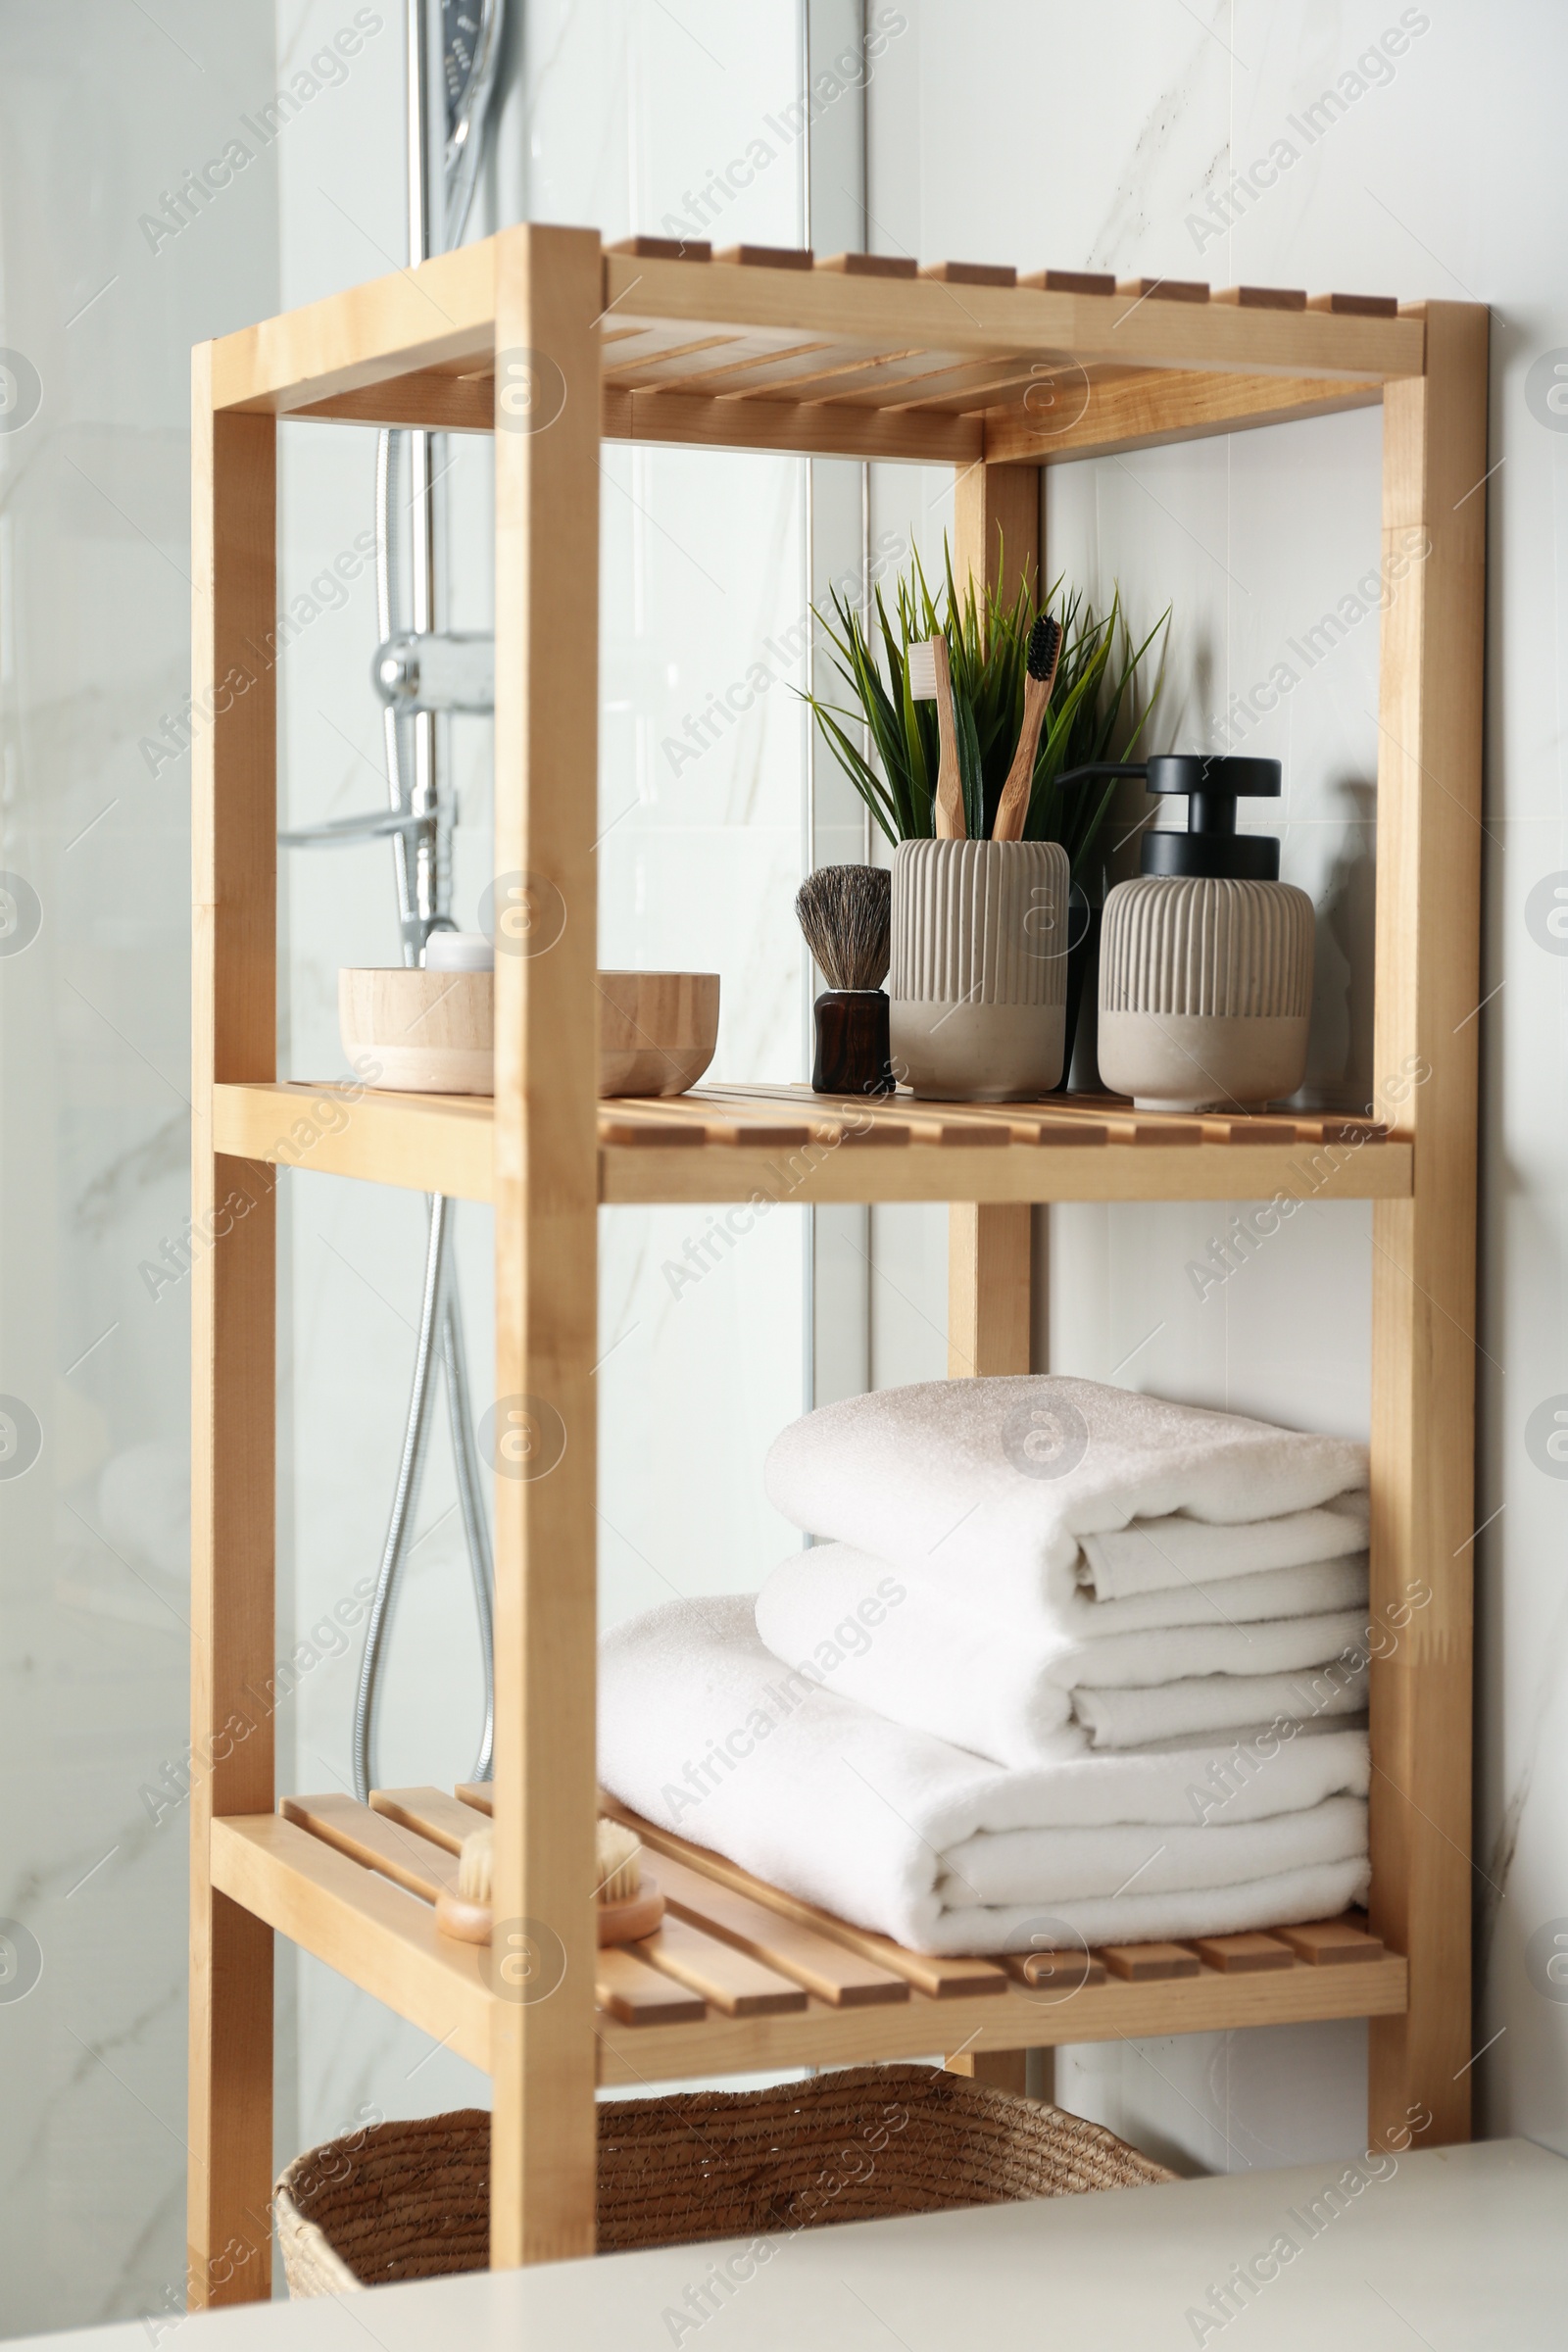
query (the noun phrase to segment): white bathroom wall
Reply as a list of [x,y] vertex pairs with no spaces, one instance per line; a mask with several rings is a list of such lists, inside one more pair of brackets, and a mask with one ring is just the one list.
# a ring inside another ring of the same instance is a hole
[[[189,691],[189,345],[275,308],[276,152],[241,127],[275,89],[270,0],[230,0],[221,14],[168,0],[151,17],[111,0],[84,0],[71,11],[0,10],[0,867],[15,879],[0,904],[0,1387],[14,1445],[0,1428],[0,2331],[10,2333],[166,2310],[183,2303],[188,1623],[188,1290],[178,1239],[188,1210],[189,760],[177,714]],[[183,173],[212,160],[215,185],[165,216]]]
[[[1559,1591],[1564,1495],[1551,1439],[1568,1385],[1563,1340],[1563,951],[1554,892],[1564,877],[1560,625],[1568,423],[1553,368],[1568,362],[1568,310],[1556,294],[1565,199],[1552,164],[1568,22],[1544,0],[1496,11],[1300,0],[1116,0],[1095,12],[908,0],[909,26],[870,92],[871,211],[887,249],[1071,268],[1490,302],[1493,320],[1490,536],[1485,966],[1479,1012],[1485,1092],[1478,1580],[1477,2078],[1479,2126],[1568,2143],[1568,1994],[1556,1982],[1568,1934],[1563,1797],[1568,1740],[1568,1615]],[[1156,742],[1254,749],[1285,760],[1284,873],[1312,892],[1319,911],[1310,1100],[1363,1104],[1391,1079],[1370,1063],[1370,926],[1377,752],[1375,613],[1309,665],[1290,646],[1377,564],[1378,416],[1370,413],[1053,471],[1047,495],[1048,562],[1103,596],[1118,580],[1136,622],[1172,604],[1169,677]],[[1369,1216],[1348,1203],[1298,1217],[1223,1286],[1188,1271],[1220,1228],[1220,1209],[1077,1208],[1051,1217],[1051,1366],[1353,1434],[1366,1428]],[[1062,2097],[1191,2165],[1280,2162],[1360,2145],[1364,2035],[1353,2025],[1072,2053],[1059,2069]],[[1209,197],[1260,158],[1259,192],[1225,230]],[[1236,699],[1273,681],[1276,710],[1223,729]]]

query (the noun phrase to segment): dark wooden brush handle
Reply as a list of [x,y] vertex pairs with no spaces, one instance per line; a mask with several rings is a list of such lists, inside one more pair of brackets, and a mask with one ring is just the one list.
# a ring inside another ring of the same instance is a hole
[[890,1055],[889,1000],[883,991],[826,991],[816,999],[814,1008],[815,1048],[811,1083],[814,1092],[832,1095],[881,1095],[895,1091]]

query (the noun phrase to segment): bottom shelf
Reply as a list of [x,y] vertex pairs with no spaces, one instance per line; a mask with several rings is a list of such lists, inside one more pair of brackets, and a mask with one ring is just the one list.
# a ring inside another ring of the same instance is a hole
[[[742,2072],[777,2071],[1403,2012],[1408,1971],[1355,1918],[1188,1942],[1111,1947],[1100,1952],[950,1959],[920,1955],[834,1918],[606,1800],[605,1810],[639,1832],[666,1898],[665,1923],[652,1938],[598,1954],[598,2078],[605,2084],[642,2084]],[[488,1952],[439,1936],[431,1907],[440,1888],[456,1886],[458,1849],[488,1809],[487,1788],[373,1791],[369,1808],[341,1795],[281,1799],[278,1815],[217,1818],[212,1827],[211,1864],[214,1886],[475,2065],[489,2068],[494,2008]]]

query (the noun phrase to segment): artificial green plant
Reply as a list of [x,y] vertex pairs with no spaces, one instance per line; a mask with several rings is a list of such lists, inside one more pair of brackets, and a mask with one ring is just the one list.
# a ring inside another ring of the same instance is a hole
[[[1059,577],[1038,606],[1026,581],[1008,605],[991,588],[978,597],[972,580],[960,600],[946,550],[943,611],[933,599],[918,558],[895,585],[895,622],[878,588],[874,602],[887,674],[878,667],[870,631],[856,607],[832,591],[833,619],[816,612],[858,711],[807,696],[824,737],[889,842],[934,835],[934,795],[940,756],[936,703],[912,699],[908,683],[909,647],[944,633],[948,642],[966,826],[970,838],[987,838],[1021,731],[1030,631],[1042,612],[1053,612],[1063,631],[1062,651],[1036,760],[1024,839],[1060,841],[1076,878],[1088,883],[1093,851],[1115,790],[1115,780],[1059,788],[1056,779],[1065,769],[1132,752],[1158,698],[1160,675],[1139,705],[1139,672],[1168,618],[1168,611],[1135,649],[1116,595],[1108,612],[1098,616],[1080,590],[1065,591]],[[864,723],[873,756],[868,760],[848,730]]]

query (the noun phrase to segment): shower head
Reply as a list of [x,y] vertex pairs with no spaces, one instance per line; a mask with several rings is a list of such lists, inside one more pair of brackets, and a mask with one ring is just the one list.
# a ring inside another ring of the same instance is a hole
[[504,0],[442,0],[441,24],[446,134],[444,152],[444,244],[449,251],[462,241],[471,205],[479,163],[484,149],[486,120],[494,89],[504,20]]

